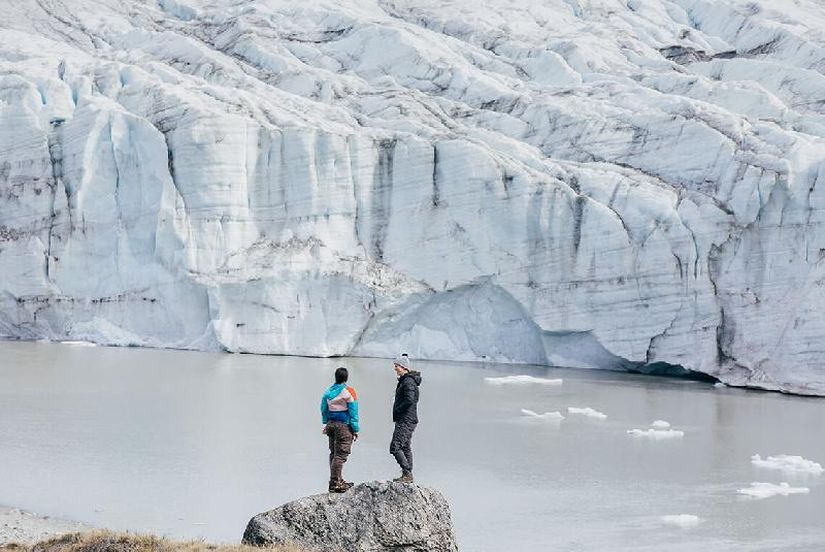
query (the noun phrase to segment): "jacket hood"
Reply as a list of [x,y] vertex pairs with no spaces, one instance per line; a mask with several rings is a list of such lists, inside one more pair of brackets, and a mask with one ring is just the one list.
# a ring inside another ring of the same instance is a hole
[[409,371],[398,379],[408,378],[412,378],[416,385],[420,386],[422,379],[421,373],[416,371]]
[[324,396],[325,399],[329,400],[333,399],[343,391],[347,386],[346,382],[339,384],[333,384],[325,391]]

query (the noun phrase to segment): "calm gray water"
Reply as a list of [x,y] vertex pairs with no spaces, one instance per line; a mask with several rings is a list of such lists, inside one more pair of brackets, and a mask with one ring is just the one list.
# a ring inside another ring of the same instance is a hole
[[[423,372],[421,420],[414,442],[417,481],[441,489],[450,501],[462,551],[775,550],[825,550],[825,476],[790,476],[750,465],[750,455],[796,454],[825,464],[825,401],[716,387],[711,384],[601,372],[430,362],[417,365]],[[355,481],[396,477],[397,469],[387,450],[392,428],[389,415],[396,380],[388,361],[368,359],[312,359],[0,342],[0,503],[107,527],[227,542],[238,541],[250,516],[297,497],[324,491],[328,476],[325,439],[320,433],[318,400],[336,365],[348,366],[361,403],[362,433],[344,474]],[[810,487],[809,494],[754,500],[736,494],[753,480]],[[604,421],[573,417],[555,423],[524,418],[519,410],[565,411],[567,406],[592,407],[610,416]],[[628,437],[626,429],[647,427],[654,419],[665,419],[686,433],[683,439],[657,442]],[[565,379],[562,386],[495,386],[483,378],[515,374]],[[694,527],[664,526],[659,516],[690,513],[703,519]]]

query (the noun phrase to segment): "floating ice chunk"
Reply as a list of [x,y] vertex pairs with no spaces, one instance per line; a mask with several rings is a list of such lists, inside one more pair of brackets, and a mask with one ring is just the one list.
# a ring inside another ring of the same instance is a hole
[[521,409],[521,413],[526,416],[533,418],[544,420],[561,420],[565,418],[560,412],[556,411],[539,414],[531,410],[527,409]]
[[715,384],[714,382],[714,387],[719,388],[726,388],[727,386],[725,383],[721,382],[716,382]]
[[526,375],[519,375],[515,376],[493,377],[486,377],[485,382],[496,385],[517,384],[530,384],[553,385],[561,385],[563,381],[562,379],[552,379],[542,378]]
[[632,429],[627,431],[628,434],[635,437],[643,437],[655,440],[674,439],[682,438],[685,432],[678,430],[667,429],[665,430],[649,429],[645,430],[637,429]]
[[76,346],[87,347],[94,347],[98,346],[94,343],[86,341],[61,341],[60,343],[64,345]]
[[592,408],[588,407],[581,408],[575,407],[568,407],[567,410],[568,414],[577,414],[586,416],[592,418],[602,420],[606,419],[607,415]]
[[698,516],[689,514],[676,514],[674,515],[667,515],[661,516],[660,520],[665,524],[683,527],[689,527],[697,525],[701,520]]
[[779,470],[791,473],[802,473],[816,475],[820,475],[825,471],[819,463],[806,459],[800,456],[787,455],[769,456],[764,459],[758,454],[751,456],[751,461],[754,466],[763,468]]
[[780,495],[785,496],[793,494],[802,494],[809,493],[810,489],[806,487],[791,487],[786,481],[778,485],[772,483],[762,482],[752,482],[749,488],[738,489],[738,493],[744,495],[757,499],[762,499]]
[[656,440],[680,438],[684,436],[684,431],[671,429],[671,425],[669,422],[662,420],[656,420],[651,424],[651,428],[646,430],[636,429],[627,430],[627,433],[635,437],[644,437]]

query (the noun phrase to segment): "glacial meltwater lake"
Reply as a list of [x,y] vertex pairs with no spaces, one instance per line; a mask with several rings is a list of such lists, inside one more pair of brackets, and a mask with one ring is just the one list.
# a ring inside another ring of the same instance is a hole
[[[417,482],[439,488],[449,499],[462,551],[658,551],[825,550],[825,476],[788,473],[751,465],[751,455],[792,454],[825,464],[825,400],[717,387],[707,383],[604,372],[477,364],[429,362],[417,364],[423,373],[419,427],[414,439]],[[238,541],[250,516],[295,498],[324,491],[328,480],[326,440],[320,433],[318,402],[337,365],[348,366],[361,403],[362,433],[344,473],[353,482],[396,477],[398,468],[388,453],[395,377],[389,361],[370,359],[318,359],[111,348],[0,341],[0,503],[111,528],[227,542]],[[810,489],[810,493],[754,499],[736,493],[754,482],[783,483]],[[657,440],[627,435],[628,428],[646,429],[658,418],[685,432],[682,438]],[[514,375],[564,379],[560,386],[537,383],[493,384],[484,379]],[[662,515],[695,514],[701,521],[689,526],[668,525]],[[608,415],[606,420],[567,414],[566,407],[590,407]],[[555,421],[524,416],[521,408],[541,413],[559,411],[567,418]]]

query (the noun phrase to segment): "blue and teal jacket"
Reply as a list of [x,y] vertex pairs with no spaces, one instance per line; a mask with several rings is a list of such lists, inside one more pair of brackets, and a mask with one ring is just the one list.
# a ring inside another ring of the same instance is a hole
[[320,406],[322,422],[325,424],[330,421],[339,421],[348,424],[354,433],[358,433],[360,429],[357,396],[355,389],[343,383],[341,384],[333,384],[326,390],[322,397]]

